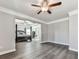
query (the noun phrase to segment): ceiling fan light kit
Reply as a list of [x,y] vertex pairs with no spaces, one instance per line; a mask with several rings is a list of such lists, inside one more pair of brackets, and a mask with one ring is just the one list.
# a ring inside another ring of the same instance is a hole
[[41,8],[43,12],[47,11],[48,9],[48,7],[43,7]]
[[40,11],[36,13],[39,14],[42,12],[48,12],[49,14],[53,13],[50,11],[50,8],[58,6],[62,4],[62,2],[60,2],[49,4],[50,3],[46,0],[43,0],[42,4],[41,2],[41,5],[32,4],[32,6],[37,7],[41,8],[40,9]]

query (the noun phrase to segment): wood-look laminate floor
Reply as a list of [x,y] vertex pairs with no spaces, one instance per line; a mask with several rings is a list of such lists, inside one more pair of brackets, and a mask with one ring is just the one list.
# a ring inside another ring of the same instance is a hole
[[78,59],[77,56],[78,58],[78,54],[75,52],[70,51],[69,52],[68,47],[60,45],[50,43],[40,44],[39,41],[35,41],[31,42],[21,42],[17,43],[16,50],[17,48],[17,51],[12,53],[7,54],[0,56],[0,59]]

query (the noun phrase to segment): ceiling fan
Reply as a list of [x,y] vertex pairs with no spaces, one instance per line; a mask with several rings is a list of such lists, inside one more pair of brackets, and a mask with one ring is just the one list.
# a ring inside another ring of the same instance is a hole
[[43,3],[42,1],[41,5],[32,4],[32,6],[37,7],[41,8],[40,9],[40,11],[36,13],[39,14],[42,12],[48,12],[49,14],[53,13],[50,11],[50,8],[61,5],[63,3],[61,2],[60,2],[49,4],[48,0],[43,0]]

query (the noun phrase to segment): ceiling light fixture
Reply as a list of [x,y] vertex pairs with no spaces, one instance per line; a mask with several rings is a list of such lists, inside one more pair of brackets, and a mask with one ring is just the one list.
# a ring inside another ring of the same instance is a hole
[[39,7],[40,9],[40,11],[36,14],[40,14],[42,12],[48,12],[49,14],[53,13],[50,11],[50,8],[61,5],[63,3],[61,2],[54,3],[52,4],[48,4],[50,3],[46,0],[43,0],[42,4],[41,2],[41,5],[32,4],[32,6]]

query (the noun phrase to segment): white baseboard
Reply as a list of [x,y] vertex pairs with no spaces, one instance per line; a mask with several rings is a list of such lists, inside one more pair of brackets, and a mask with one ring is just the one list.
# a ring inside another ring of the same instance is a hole
[[0,52],[0,56],[1,55],[5,54],[16,51],[16,49],[11,49],[13,50],[9,50]]
[[65,45],[69,46],[69,44],[62,43],[50,41],[43,41],[40,43],[46,43],[47,42],[59,44]]
[[71,48],[68,49],[72,51],[78,52],[78,50]]
[[65,45],[69,46],[69,44],[64,43],[54,42],[53,43]]
[[49,41],[43,41],[39,43],[45,43]]
[[53,43],[65,45],[69,45],[70,44],[62,43],[61,43],[53,41],[43,41],[42,43],[48,42]]

